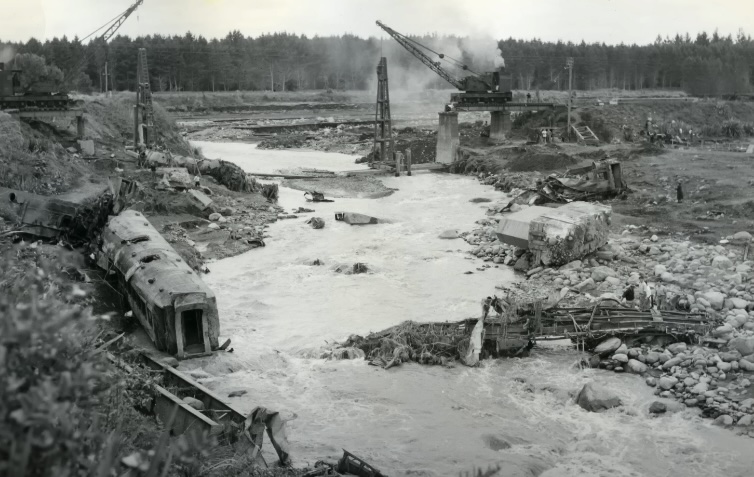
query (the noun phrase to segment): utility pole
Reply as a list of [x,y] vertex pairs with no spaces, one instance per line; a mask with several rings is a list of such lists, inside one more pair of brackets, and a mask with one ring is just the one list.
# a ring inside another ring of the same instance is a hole
[[571,136],[571,117],[572,95],[572,74],[574,61],[573,57],[567,57],[567,67],[569,71],[569,91],[568,102],[567,125],[567,136],[569,143]]
[[104,91],[107,96],[109,90],[108,87],[108,75],[109,77],[108,68],[108,63],[106,60],[105,65],[105,69],[104,76],[105,78]]

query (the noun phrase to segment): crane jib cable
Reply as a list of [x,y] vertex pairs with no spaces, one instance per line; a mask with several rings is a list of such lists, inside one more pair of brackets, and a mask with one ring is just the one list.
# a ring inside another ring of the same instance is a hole
[[104,28],[108,27],[129,11],[127,9],[122,12],[114,17],[98,28],[85,37],[80,40],[80,42],[82,42]]
[[480,74],[470,69],[469,67],[458,60],[442,53],[436,51],[431,48],[396,31],[389,27],[378,22],[378,24],[387,30],[393,35],[400,38],[416,47],[424,49],[436,55],[441,59],[445,60],[457,67],[477,76],[481,76]]

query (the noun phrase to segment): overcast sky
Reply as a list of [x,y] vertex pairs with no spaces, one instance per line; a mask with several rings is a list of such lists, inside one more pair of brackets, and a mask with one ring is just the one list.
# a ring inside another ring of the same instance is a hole
[[[754,34],[754,4],[750,0],[424,0],[144,0],[143,4],[124,24],[118,32],[132,36],[160,33],[164,35],[183,34],[187,31],[210,38],[224,36],[231,30],[238,29],[246,36],[279,31],[302,33],[309,36],[351,33],[361,36],[384,36],[374,22],[379,19],[400,32],[417,34],[435,32],[443,34],[476,35],[491,35],[496,38],[538,38],[548,41],[561,40],[614,43],[652,43],[656,37],[689,32],[692,36],[703,30],[735,35],[741,27],[748,34]],[[30,36],[42,40],[58,36],[83,37],[123,11],[136,0],[0,0],[0,40],[26,41]]]

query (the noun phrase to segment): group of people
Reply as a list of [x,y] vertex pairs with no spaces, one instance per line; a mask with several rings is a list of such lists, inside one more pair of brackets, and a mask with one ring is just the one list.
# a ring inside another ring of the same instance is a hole
[[541,142],[544,143],[550,143],[554,142],[554,132],[551,130],[547,128],[542,128],[541,131]]
[[636,308],[641,311],[650,311],[655,315],[659,316],[659,312],[663,310],[674,310],[679,308],[680,295],[675,295],[669,298],[669,293],[661,283],[657,283],[650,287],[643,274],[640,274],[638,285],[629,285],[622,295],[621,302],[627,306]]

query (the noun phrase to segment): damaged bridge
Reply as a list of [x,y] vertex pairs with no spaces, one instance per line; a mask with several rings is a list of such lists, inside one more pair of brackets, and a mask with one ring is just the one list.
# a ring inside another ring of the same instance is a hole
[[537,302],[521,308],[507,307],[497,316],[484,319],[472,318],[456,322],[418,323],[408,321],[365,337],[351,336],[340,350],[332,350],[332,356],[353,355],[342,351],[354,348],[361,350],[370,364],[388,368],[407,361],[414,361],[424,364],[445,364],[457,360],[473,367],[480,359],[524,355],[539,341],[570,339],[582,349],[591,349],[605,337],[616,336],[629,341],[650,341],[659,336],[671,336],[675,340],[696,341],[713,329],[716,323],[705,314],[673,311],[641,311],[609,301],[601,302],[591,307],[576,308],[558,307],[543,310],[543,302]]

